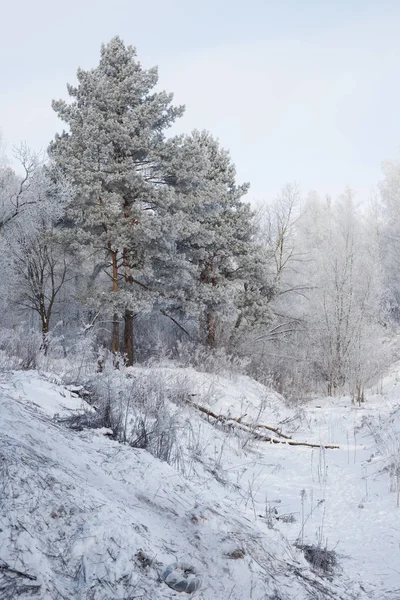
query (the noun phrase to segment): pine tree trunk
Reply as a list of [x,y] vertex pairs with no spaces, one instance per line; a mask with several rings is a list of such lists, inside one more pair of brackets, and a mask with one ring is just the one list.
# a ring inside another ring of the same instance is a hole
[[125,362],[126,366],[133,366],[134,362],[134,356],[133,333],[133,311],[126,308],[124,319],[124,342]]
[[[113,319],[112,335],[111,346],[112,352],[115,358],[119,351],[119,321],[118,314],[114,312]],[[111,255],[112,263],[112,272],[113,290],[114,294],[118,292],[118,276],[117,255],[117,251],[110,251]]]
[[206,317],[207,321],[207,344],[210,348],[214,348],[215,346],[215,339],[216,335],[215,328],[215,318],[214,314],[212,310],[209,310]]
[[117,313],[114,313],[113,317],[112,334],[112,342],[111,347],[114,357],[118,354],[119,350],[119,318]]
[[[126,366],[133,366],[134,362],[134,348],[133,325],[133,310],[126,308],[124,318],[124,344],[125,362]],[[131,257],[128,248],[123,248],[123,263],[125,284],[128,286],[133,284],[131,261]],[[130,208],[127,203],[125,206],[125,216],[130,217]]]

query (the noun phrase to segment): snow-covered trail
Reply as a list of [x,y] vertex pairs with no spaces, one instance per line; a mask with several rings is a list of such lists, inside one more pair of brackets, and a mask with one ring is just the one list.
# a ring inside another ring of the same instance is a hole
[[[192,390],[199,402],[208,405],[213,411],[238,417],[245,414],[273,426],[279,426],[296,440],[324,444],[338,444],[338,449],[309,448],[260,443],[251,445],[252,451],[244,454],[234,448],[227,447],[226,441],[204,428],[204,435],[210,439],[209,456],[217,455],[223,445],[223,456],[218,473],[219,477],[231,483],[230,502],[241,510],[246,509],[248,517],[256,523],[268,521],[278,528],[293,543],[297,540],[304,543],[320,544],[336,551],[343,574],[360,582],[372,597],[380,600],[400,598],[400,510],[396,503],[396,494],[391,491],[389,474],[381,471],[385,464],[377,449],[376,442],[367,424],[369,420],[376,425],[381,418],[384,428],[388,426],[385,421],[393,410],[400,405],[400,386],[399,365],[394,365],[391,372],[381,383],[379,394],[372,390],[368,394],[367,402],[359,406],[352,405],[348,397],[317,399],[299,410],[287,408],[279,396],[246,377],[238,377],[231,380],[191,372]],[[396,432],[400,432],[400,417],[392,426]],[[212,488],[216,483],[211,480],[204,486]]]
[[338,444],[340,448],[332,450],[259,444],[260,455],[252,467],[247,469],[240,482],[242,486],[250,489],[256,513],[279,523],[279,529],[292,541],[307,544],[320,544],[336,551],[344,574],[361,582],[365,590],[375,598],[400,598],[400,511],[396,504],[396,494],[390,493],[389,473],[382,473],[382,457],[373,455],[376,450],[376,443],[368,428],[360,428],[363,419],[388,414],[397,400],[384,404],[382,397],[377,397],[361,407],[352,407],[347,399],[324,399],[307,406],[307,422],[295,431],[294,438],[325,444]]
[[392,589],[392,598],[400,597],[400,521],[395,495],[389,493],[389,483],[387,474],[380,474],[376,463],[369,461],[374,447],[372,440],[364,439],[366,445],[348,446],[344,442],[338,450],[319,450],[299,448],[295,453],[287,449],[273,448],[268,455],[269,461],[272,453],[279,469],[267,476],[266,483],[269,506],[276,507],[279,513],[294,513],[297,523],[281,524],[279,529],[284,530],[289,539],[299,539],[305,543],[319,543],[338,552],[339,561],[344,573],[364,583],[364,587],[373,593],[376,598],[385,597]]

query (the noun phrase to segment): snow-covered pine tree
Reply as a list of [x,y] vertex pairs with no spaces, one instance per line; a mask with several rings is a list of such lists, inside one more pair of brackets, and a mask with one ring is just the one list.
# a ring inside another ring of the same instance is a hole
[[77,70],[78,86],[67,85],[72,102],[54,101],[53,107],[61,120],[67,124],[69,130],[57,136],[48,149],[52,160],[71,182],[74,189],[74,196],[69,209],[69,217],[75,226],[71,230],[77,242],[91,249],[91,258],[98,268],[101,264],[111,280],[113,293],[107,295],[106,303],[113,314],[112,349],[116,355],[119,351],[119,316],[123,313],[125,324],[124,339],[128,365],[133,363],[133,320],[135,312],[152,307],[152,296],[149,292],[153,278],[153,261],[159,249],[158,240],[162,231],[161,217],[156,205],[165,205],[164,193],[168,192],[160,175],[160,156],[166,157],[164,132],[183,112],[183,107],[172,106],[172,95],[162,91],[154,91],[158,78],[156,67],[145,71],[137,60],[135,48],[125,45],[119,37],[115,37],[106,45],[102,45],[100,64],[90,71]]
[[[180,235],[176,247],[177,257],[183,257],[187,263],[186,278],[181,284],[181,292],[186,296],[186,306],[189,311],[196,306],[201,315],[202,337],[211,348],[216,345],[216,315],[221,314],[229,315],[234,324],[241,308],[237,304],[241,290],[247,288],[247,303],[250,303],[251,288],[249,281],[257,270],[254,265],[258,260],[254,236],[253,214],[249,205],[242,200],[248,189],[248,184],[237,185],[235,168],[229,155],[208,132],[195,131],[190,135],[185,137],[174,154],[170,170],[169,183],[174,189],[174,199],[170,206],[175,212],[175,220],[180,223]],[[260,285],[256,291],[259,298]]]

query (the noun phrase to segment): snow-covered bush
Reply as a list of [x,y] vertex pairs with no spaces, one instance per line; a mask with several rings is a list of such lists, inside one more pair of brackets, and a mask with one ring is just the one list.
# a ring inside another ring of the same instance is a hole
[[398,407],[388,418],[369,421],[368,425],[374,437],[379,455],[383,458],[383,469],[389,473],[390,481],[390,491],[396,494],[396,498],[397,506],[400,506],[400,410]]
[[181,446],[185,440],[179,433],[186,425],[186,421],[180,414],[179,405],[186,392],[182,381],[169,381],[160,373],[155,372],[150,377],[147,371],[121,368],[117,370],[107,365],[103,372],[85,378],[85,384],[94,400],[96,414],[86,415],[81,423],[86,426],[105,427],[112,430],[114,438],[133,447],[145,449],[158,458],[174,465],[179,465],[182,451]]
[[73,384],[85,382],[90,377],[94,375],[99,369],[99,361],[112,361],[111,353],[107,351],[103,353],[101,350],[95,351],[95,343],[94,336],[88,335],[77,335],[72,343],[65,344],[66,340],[62,338],[54,338],[52,335],[49,340],[49,351],[45,357],[42,353],[38,360],[38,366],[41,371],[50,372],[56,374],[61,378],[64,384]]
[[227,376],[231,376],[235,374],[247,374],[250,359],[246,357],[240,357],[230,353],[223,347],[214,349],[210,349],[202,345],[191,342],[181,342],[177,344],[177,359],[179,364],[184,367],[192,367],[210,373],[219,374]]
[[38,357],[40,355],[41,335],[36,331],[28,327],[24,324],[12,329],[0,329],[0,372],[15,369],[32,369],[37,367]]
[[336,551],[330,550],[320,545],[304,544],[302,545],[298,545],[297,547],[302,550],[306,559],[315,570],[322,575],[331,576],[338,564]]

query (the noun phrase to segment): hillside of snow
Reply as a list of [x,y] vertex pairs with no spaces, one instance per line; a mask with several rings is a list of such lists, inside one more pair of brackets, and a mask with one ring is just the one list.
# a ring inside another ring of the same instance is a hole
[[[55,378],[29,371],[4,374],[0,379],[0,599],[31,598],[74,600],[193,598],[205,600],[260,600],[355,599],[394,600],[400,598],[400,530],[398,501],[400,406],[400,378],[395,368],[361,407],[351,406],[348,398],[322,399],[297,408],[287,407],[282,397],[247,377],[225,377],[165,366],[133,369],[127,375],[143,384],[150,380],[162,382],[163,394],[175,386],[189,402],[166,404],[179,429],[181,447],[171,465],[154,457],[147,451],[111,440],[108,430],[88,428],[70,429],[64,417],[94,410]],[[184,562],[194,567],[202,586],[192,594],[173,590],[164,580],[166,567]],[[267,424],[297,441],[317,445],[312,447],[265,442],[239,426],[243,422]],[[326,548],[334,551],[338,564],[328,573],[317,569],[297,546]],[[235,425],[209,417],[199,406],[215,414],[240,420]],[[339,445],[333,450],[318,445]]]

